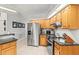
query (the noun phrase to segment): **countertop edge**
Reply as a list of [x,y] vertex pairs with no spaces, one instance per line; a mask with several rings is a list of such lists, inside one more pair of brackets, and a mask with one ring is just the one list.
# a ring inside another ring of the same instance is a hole
[[58,45],[63,46],[79,46],[79,44],[62,44],[56,41],[53,42],[56,42]]
[[19,39],[14,39],[9,41],[1,43],[0,44],[0,45],[8,43],[13,41],[17,41]]

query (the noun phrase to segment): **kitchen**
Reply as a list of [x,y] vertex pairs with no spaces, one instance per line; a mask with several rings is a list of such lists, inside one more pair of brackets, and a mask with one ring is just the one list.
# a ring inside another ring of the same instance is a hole
[[0,38],[1,36],[0,41],[0,55],[79,55],[79,35],[78,37],[79,33],[79,4],[0,4]]

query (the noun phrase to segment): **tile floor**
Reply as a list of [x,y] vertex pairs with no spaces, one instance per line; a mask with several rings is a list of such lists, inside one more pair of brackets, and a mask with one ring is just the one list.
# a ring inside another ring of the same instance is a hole
[[27,43],[25,41],[27,40],[24,39],[22,40],[18,40],[17,43],[17,55],[48,55],[47,48],[42,46],[36,47],[31,46],[27,46]]

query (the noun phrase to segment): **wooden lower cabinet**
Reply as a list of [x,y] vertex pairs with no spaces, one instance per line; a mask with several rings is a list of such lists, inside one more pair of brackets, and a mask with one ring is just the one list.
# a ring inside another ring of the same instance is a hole
[[79,55],[79,45],[69,45],[71,46],[67,45],[69,46],[65,45],[60,45],[56,43],[55,42],[54,53],[56,55]]
[[2,55],[15,55],[16,53],[16,46],[12,46],[12,47],[2,50]]
[[0,51],[0,56],[1,54],[1,49]]
[[0,46],[0,56],[1,54],[1,44]]
[[55,52],[54,50],[55,53],[53,54],[58,55],[60,54],[59,48],[58,50],[55,46]]
[[12,42],[5,43],[0,45],[0,55],[16,55],[16,41],[10,41]]
[[47,46],[47,40],[46,35],[40,35],[40,46]]
[[72,55],[79,55],[79,46],[75,47],[77,46],[73,46],[72,51],[72,53],[75,53]]

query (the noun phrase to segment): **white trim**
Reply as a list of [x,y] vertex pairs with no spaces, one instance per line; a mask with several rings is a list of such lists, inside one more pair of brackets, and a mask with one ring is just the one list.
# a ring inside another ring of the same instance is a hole
[[61,4],[52,14],[47,17],[50,18],[60,11],[61,10],[69,4]]
[[0,6],[0,9],[2,9],[12,12],[17,12],[14,10],[10,9]]

